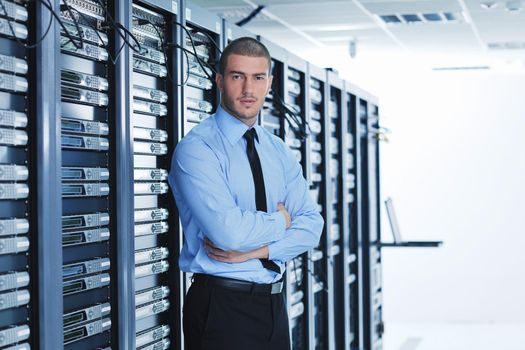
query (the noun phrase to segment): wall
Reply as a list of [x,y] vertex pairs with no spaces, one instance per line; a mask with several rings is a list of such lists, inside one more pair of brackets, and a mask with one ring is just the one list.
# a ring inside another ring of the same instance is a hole
[[[521,73],[487,71],[457,72],[437,72],[421,66],[421,62],[407,62],[400,57],[378,56],[353,62],[334,59],[334,55],[314,56],[311,52],[304,55],[323,64],[323,56],[332,59],[326,65],[338,67],[342,75],[379,95],[384,125],[392,130],[390,142],[382,145],[382,195],[393,197],[401,230],[405,239],[416,240],[442,239],[445,243],[441,249],[384,249],[384,320],[388,322],[525,322],[525,208],[525,74]],[[383,235],[387,241],[391,234],[383,209]]]
[[[524,76],[486,73],[452,73],[434,72],[427,75],[410,76],[397,85],[396,80],[388,80],[380,90],[383,112],[389,117],[384,124],[392,129],[391,142],[382,148],[382,186],[383,196],[393,196],[404,239],[442,239],[446,242],[441,249],[401,249],[384,251],[385,321],[525,322],[525,255],[523,251],[525,244],[525,204],[525,139]],[[384,227],[383,232],[389,236],[389,226]]]

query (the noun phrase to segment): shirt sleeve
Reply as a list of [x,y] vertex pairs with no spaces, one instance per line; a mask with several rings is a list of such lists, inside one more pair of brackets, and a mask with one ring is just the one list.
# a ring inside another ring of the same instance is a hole
[[176,201],[183,201],[202,232],[209,239],[220,249],[247,251],[266,245],[283,237],[286,227],[284,216],[280,212],[268,213],[260,211],[255,212],[241,209],[236,203],[230,190],[219,160],[211,148],[201,140],[193,140],[189,142],[181,142],[177,147],[173,156],[169,178],[170,185],[177,191]]
[[317,246],[321,236],[324,224],[324,220],[318,211],[318,205],[311,199],[309,191],[309,186],[303,175],[301,167],[295,156],[286,145],[283,144],[286,168],[286,189],[285,206],[289,213],[292,219],[291,227],[287,229],[285,235],[279,240],[268,245],[270,260],[278,260],[284,262],[288,261],[305,252]]

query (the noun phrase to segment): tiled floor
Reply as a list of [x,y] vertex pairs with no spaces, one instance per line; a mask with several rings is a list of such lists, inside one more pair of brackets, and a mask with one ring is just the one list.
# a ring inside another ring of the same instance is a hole
[[525,350],[525,324],[482,324],[460,323],[385,323],[384,346],[384,350]]

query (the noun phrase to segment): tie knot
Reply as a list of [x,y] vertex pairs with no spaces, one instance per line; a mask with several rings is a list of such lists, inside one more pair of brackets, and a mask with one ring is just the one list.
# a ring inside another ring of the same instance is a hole
[[258,142],[258,136],[256,131],[255,128],[250,128],[252,129],[249,129],[245,132],[244,137],[247,141],[249,141],[253,142],[255,138]]

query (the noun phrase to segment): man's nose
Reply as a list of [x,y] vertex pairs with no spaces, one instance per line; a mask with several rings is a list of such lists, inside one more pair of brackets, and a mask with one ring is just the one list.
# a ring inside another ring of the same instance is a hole
[[243,89],[243,93],[252,93],[253,91],[253,83],[251,78],[248,78],[244,80]]

